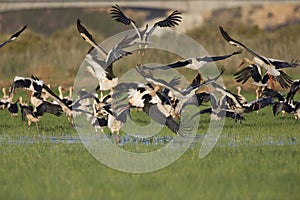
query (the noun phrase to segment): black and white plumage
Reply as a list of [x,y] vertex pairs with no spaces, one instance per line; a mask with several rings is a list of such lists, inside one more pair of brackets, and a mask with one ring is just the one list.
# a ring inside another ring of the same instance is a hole
[[72,106],[68,105],[52,91],[48,86],[44,84],[42,90],[43,88],[43,92],[46,94],[56,102],[57,102],[59,106],[60,106],[62,110],[66,115],[68,119],[68,121],[72,124],[70,125],[74,125],[72,109]]
[[[118,110],[118,113],[114,112],[114,111],[110,105],[107,105],[102,107],[107,113],[107,119],[102,117],[100,118],[95,118],[92,120],[92,124],[94,127],[97,134],[97,129],[101,129],[102,132],[105,125],[106,126],[110,129],[111,134],[114,136],[115,143],[119,143],[119,137],[120,131],[122,127],[126,122],[130,114],[130,110],[129,106],[125,106]],[[115,132],[116,134],[116,135],[114,134]]]
[[61,106],[57,104],[52,103],[42,99],[42,98],[31,95],[30,100],[31,103],[34,107],[36,109],[40,107],[43,107],[45,112],[58,116],[60,116],[62,113],[63,112]]
[[102,67],[100,63],[94,58],[89,54],[87,54],[85,58],[85,61],[89,64],[86,68],[86,71],[90,73],[98,82],[99,87],[100,91],[104,91],[109,90],[115,87],[118,83],[118,78],[114,76],[112,69],[112,65],[108,66],[106,69]]
[[[275,73],[275,71],[272,75],[268,69],[267,70],[266,72],[259,82],[254,82],[253,84],[258,86],[261,87],[265,87],[265,84],[266,86],[269,79],[271,83],[272,88],[273,86],[273,80],[277,81],[283,89],[284,88],[288,88],[289,86],[293,81],[290,76],[289,76],[281,69],[275,69],[278,73],[279,74],[278,76],[274,75]],[[250,66],[254,65],[258,67],[260,66],[251,61],[247,58],[244,58],[242,63],[239,66],[239,67],[243,65],[246,63],[250,64]],[[256,78],[258,81],[260,77],[258,76]],[[261,69],[259,68],[258,68],[259,70]],[[261,74],[261,71],[260,72]]]
[[300,86],[300,82],[299,80],[295,80],[290,87],[290,89],[289,91],[286,95],[286,97],[279,92],[275,91],[271,89],[267,89],[263,91],[263,95],[271,98],[275,98],[278,99],[278,102],[275,102],[273,106],[273,115],[276,116],[281,112],[284,113],[294,114],[296,119],[300,119],[300,103],[295,101],[294,102],[294,97],[297,91],[299,90]]
[[194,70],[200,70],[203,66],[207,64],[207,63],[214,62],[226,59],[230,57],[241,53],[243,51],[239,50],[241,51],[237,51],[230,54],[218,56],[209,56],[197,57],[189,58],[184,60],[180,60],[166,65],[148,68],[149,69],[155,70],[156,69],[166,69],[183,67],[188,68]]
[[259,98],[244,104],[243,103],[244,113],[249,113],[255,111],[257,111],[267,106],[269,106],[273,104],[273,99],[271,98],[261,97],[263,98]]
[[126,25],[132,25],[135,30],[139,40],[138,39],[139,48],[141,49],[143,43],[145,46],[145,50],[150,42],[150,37],[157,27],[172,27],[178,25],[181,21],[182,17],[180,15],[182,14],[178,11],[173,11],[169,16],[162,20],[155,23],[149,31],[148,28],[148,23],[144,31],[140,31],[135,22],[135,21],[129,18],[122,12],[121,8],[117,5],[113,6],[110,12],[112,18],[118,22],[122,23]]
[[268,74],[266,72],[263,77],[261,73],[261,67],[256,64],[251,64],[246,67],[242,69],[235,73],[234,74],[235,78],[237,82],[241,82],[242,84],[246,83],[251,77],[253,80],[252,84],[257,86],[260,87],[266,87],[268,82],[269,78]]
[[192,86],[187,87],[185,90],[181,91],[178,89],[174,87],[175,86],[171,84],[162,79],[158,79],[152,76],[154,75],[149,71],[148,74],[144,71],[145,67],[143,66],[139,66],[141,67],[136,67],[137,72],[149,82],[153,83],[153,84],[161,86],[168,89],[169,90],[174,94],[176,98],[182,99],[186,99],[191,97],[191,96],[195,95],[195,91],[198,90],[199,87],[203,86],[208,85],[216,81],[224,72],[225,71],[223,67],[222,70],[219,75],[211,79],[209,79],[205,81],[202,83],[196,84]]
[[18,76],[15,76],[15,77],[9,91],[10,95],[8,96],[12,97],[16,88],[22,88],[29,91],[33,92],[33,95],[38,97],[39,96],[41,95],[43,86],[43,81],[40,80],[33,76],[30,78],[26,78]]
[[188,132],[188,127],[182,126],[185,128],[180,128],[180,124],[173,118],[171,114],[162,103],[161,99],[157,93],[153,88],[148,85],[140,83],[122,83],[117,85],[114,91],[113,98],[115,102],[114,105],[115,107],[114,112],[119,114],[118,110],[123,108],[127,106],[133,107],[142,108],[145,113],[152,119],[156,122],[162,125],[166,125],[170,130],[176,134],[184,135]]
[[124,56],[130,55],[131,53],[124,50],[122,50],[126,48],[132,46],[132,38],[128,38],[128,36],[125,37],[118,43],[108,52],[99,45],[97,44],[92,35],[81,23],[79,19],[77,21],[77,29],[84,40],[92,46],[92,49],[89,50],[89,53],[91,53],[93,49],[96,49],[102,56],[104,60],[101,59],[101,61],[100,65],[105,69],[117,60],[121,59]]
[[[124,48],[131,47],[133,38],[128,38],[128,35],[124,38],[118,43],[108,52],[96,43],[93,37],[85,27],[81,23],[79,19],[77,21],[77,28],[83,39],[89,43],[92,47],[87,55],[86,54],[85,60],[88,65],[85,70],[90,73],[98,82],[100,91],[102,96],[102,91],[110,90],[116,86],[118,82],[118,78],[114,76],[113,69],[113,63],[123,57],[131,54],[131,52],[125,51]],[[103,58],[99,58],[96,52],[100,52]],[[93,51],[94,48],[98,51]]]
[[94,96],[92,97],[88,94],[83,95],[73,101],[71,105],[69,105],[52,91],[48,86],[44,84],[43,87],[43,92],[48,96],[58,103],[58,104],[67,117],[72,126],[74,126],[74,119],[73,117],[78,115],[85,114],[86,114],[91,117],[93,114],[89,109],[89,107],[92,107],[92,104],[86,104],[84,100],[91,98],[97,98]]
[[34,106],[28,106],[20,104],[20,108],[22,115],[22,120],[24,121],[26,117],[28,123],[28,127],[30,127],[31,124],[34,123],[37,125],[37,124],[46,111],[47,110],[47,106],[44,104],[42,104],[35,108],[32,107]]
[[7,44],[17,39],[18,36],[25,30],[27,26],[25,25],[26,26],[22,26],[24,27],[12,35],[9,39],[5,41],[0,44],[0,48],[1,48]]
[[4,88],[6,87],[2,88],[3,96],[0,100],[0,109],[3,110],[7,108],[8,104],[11,100],[11,97],[10,99],[6,92],[6,88]]
[[216,83],[212,83],[212,86],[219,92],[223,95],[225,95],[226,103],[228,104],[229,108],[233,109],[234,111],[235,112],[239,114],[253,112],[251,111],[256,111],[260,109],[266,107],[264,106],[271,105],[272,103],[272,98],[263,98],[257,99],[248,103],[243,103],[240,96],[229,91]]
[[226,95],[222,95],[218,101],[216,97],[213,93],[210,94],[211,102],[211,107],[209,108],[204,109],[195,114],[192,118],[200,114],[210,114],[211,120],[217,121],[221,120],[226,117],[229,117],[233,119],[237,122],[242,122],[240,121],[244,120],[244,117],[238,113],[237,113],[233,110],[228,109],[226,105]]
[[[164,96],[167,101],[166,104],[163,101],[163,105],[169,110],[173,117],[179,117],[183,108],[188,105],[193,105],[198,107],[200,105],[198,99],[196,95],[196,92],[200,87],[208,85],[216,81],[222,75],[225,70],[222,67],[222,70],[219,75],[213,78],[209,79],[209,78],[201,83],[201,76],[197,75],[197,76],[193,81],[193,83],[183,90],[177,89],[176,86],[180,83],[177,83],[179,79],[175,77],[169,82],[166,81],[162,79],[156,78],[152,75],[151,71],[150,70],[147,74],[144,70],[142,66],[138,67],[136,67],[136,69],[140,75],[146,79],[149,82],[157,86],[164,88],[163,92]],[[167,105],[169,100],[169,102],[171,108]]]
[[300,86],[300,79],[298,80],[296,80],[291,84],[290,89],[286,96],[286,99],[289,104],[293,104],[294,103],[294,99],[293,101],[295,95],[298,90],[299,92]]
[[281,60],[270,58],[265,57],[261,55],[260,55],[246,46],[242,43],[236,40],[235,40],[231,37],[229,35],[222,27],[219,27],[220,32],[224,39],[229,43],[235,46],[240,47],[241,47],[247,51],[254,56],[253,62],[249,62],[249,60],[244,59],[241,65],[246,61],[250,64],[257,64],[262,67],[267,71],[270,76],[270,80],[272,81],[272,77],[275,77],[275,81],[277,79],[280,83],[281,87],[286,88],[292,83],[291,81],[292,79],[280,69],[285,68],[291,68],[295,67],[300,66],[300,60],[297,60],[289,62]]
[[19,109],[18,108],[18,104],[17,104],[19,100],[19,99],[15,102],[11,102],[13,101],[8,102],[7,106],[7,110],[10,112],[11,116],[17,116],[18,114]]
[[68,96],[64,96],[63,93],[64,88],[62,86],[58,86],[59,97],[63,102],[64,100],[65,104],[70,105],[72,105],[73,101],[72,97],[73,91],[73,87],[70,86],[69,89],[69,94]]
[[101,132],[103,132],[104,128],[108,126],[108,120],[104,117],[93,117],[91,121],[91,125],[94,127],[96,134],[100,128]]
[[288,103],[286,100],[284,101],[275,102],[273,106],[273,115],[276,116],[277,116],[281,111],[284,115],[285,113],[292,114],[296,117],[294,118],[300,120],[300,102],[296,102],[292,104],[293,103]]

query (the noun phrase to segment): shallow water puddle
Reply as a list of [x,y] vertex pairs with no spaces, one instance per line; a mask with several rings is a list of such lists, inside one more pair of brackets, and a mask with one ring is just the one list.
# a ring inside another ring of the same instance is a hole
[[[30,144],[41,143],[64,144],[72,144],[85,143],[92,140],[114,140],[112,136],[89,136],[85,138],[81,138],[77,135],[72,135],[50,136],[41,135],[31,136],[22,136],[18,137],[14,136],[0,135],[0,143],[13,144]],[[225,136],[221,137],[216,145],[221,147],[225,146],[231,146],[235,147],[242,146],[258,146],[271,145],[275,146],[290,145],[294,145],[298,144],[297,138],[277,138],[275,139],[271,137],[258,141],[253,141],[253,138],[243,138],[243,140],[238,140],[235,138],[230,138]],[[160,145],[164,145],[176,138],[171,136],[163,136],[147,138],[137,137],[127,135],[120,137],[120,141],[118,145],[151,145],[155,146]],[[199,134],[195,136],[194,141],[190,147],[191,149],[199,147],[202,143],[204,136]],[[180,141],[175,139],[174,144],[180,144]]]

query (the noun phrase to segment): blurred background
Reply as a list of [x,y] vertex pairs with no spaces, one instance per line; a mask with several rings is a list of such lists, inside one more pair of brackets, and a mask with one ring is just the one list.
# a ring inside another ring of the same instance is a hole
[[[231,35],[259,53],[265,56],[289,61],[300,58],[300,41],[299,37],[300,29],[300,2],[296,1],[196,1],[189,0],[185,1],[171,1],[167,0],[147,1],[130,0],[124,1],[57,1],[22,1],[17,0],[13,1],[0,1],[0,42],[5,40],[27,23],[27,29],[16,41],[0,49],[0,86],[5,87],[9,86],[15,75],[24,76],[36,75],[46,82],[54,86],[59,85],[72,85],[78,70],[90,46],[83,41],[76,28],[76,21],[78,17],[93,35],[97,42],[101,43],[104,39],[125,30],[131,29],[131,27],[118,23],[111,19],[109,12],[111,5],[119,4],[125,13],[136,21],[139,27],[144,27],[145,23],[153,24],[157,18],[161,19],[174,10],[179,10],[182,14],[183,20],[175,29],[188,35],[200,43],[210,55],[222,55],[238,49],[226,43],[219,33],[218,26],[223,26]],[[218,66],[224,65],[226,70],[224,79],[225,85],[234,81],[233,75],[243,57],[252,58],[250,54],[244,53],[219,63]],[[147,53],[145,62],[167,63],[175,61],[173,57],[157,53],[153,61],[153,54]],[[118,76],[134,66],[127,64],[120,67],[117,62],[114,71]],[[286,72],[295,79],[299,79],[300,69],[290,69]],[[186,73],[188,78],[194,77],[194,72],[184,69],[180,69],[182,73]],[[251,86],[247,84],[243,87],[251,90]]]

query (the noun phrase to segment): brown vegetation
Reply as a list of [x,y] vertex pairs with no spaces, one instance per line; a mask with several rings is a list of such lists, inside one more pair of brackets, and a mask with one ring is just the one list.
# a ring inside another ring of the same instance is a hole
[[[8,45],[0,50],[1,64],[0,84],[3,86],[8,86],[15,75],[24,76],[29,76],[33,74],[54,86],[58,84],[72,85],[77,72],[83,60],[86,53],[90,47],[82,40],[76,29],[76,18],[71,25],[53,33],[49,36],[35,32],[30,27],[15,42]],[[211,55],[220,55],[238,50],[236,48],[226,43],[220,35],[218,28],[219,25],[223,25],[231,35],[259,53],[267,56],[290,61],[290,60],[299,58],[300,41],[299,39],[300,25],[292,25],[269,32],[256,25],[249,25],[242,20],[237,22],[233,24],[220,24],[213,21],[186,33],[201,44],[207,51]],[[84,15],[84,22],[99,43],[110,33],[116,31],[116,26],[121,27],[123,29],[128,28],[110,20],[96,20],[98,21],[90,20],[95,12]],[[234,82],[232,74],[237,70],[236,68],[244,56],[251,58],[251,54],[245,53],[216,64],[219,66],[224,65],[226,70],[224,78],[226,82]],[[173,55],[167,55],[157,51],[148,51],[144,61],[152,63],[166,63],[175,61],[180,58]],[[121,75],[134,66],[136,56],[133,55],[117,63],[114,69],[116,75]],[[290,69],[286,72],[294,78],[299,78],[300,73],[299,69]],[[180,70],[180,72],[186,74],[190,80],[193,76],[193,72],[187,70]],[[101,32],[94,27],[101,27],[105,23],[106,32]],[[5,40],[10,34],[0,35],[0,41]],[[104,19],[108,19],[108,15],[103,13]],[[247,88],[252,88],[248,84]]]

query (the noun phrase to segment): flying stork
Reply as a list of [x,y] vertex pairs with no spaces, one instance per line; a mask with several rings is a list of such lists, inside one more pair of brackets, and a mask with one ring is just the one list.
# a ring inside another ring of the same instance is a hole
[[43,81],[38,79],[37,77],[33,76],[30,78],[26,78],[18,76],[15,76],[15,77],[11,86],[9,90],[9,97],[12,98],[13,98],[14,92],[16,88],[22,88],[28,91],[34,92],[33,93],[33,95],[39,97],[42,93],[42,89],[44,84]]
[[[113,47],[108,53],[100,46],[96,43],[93,37],[85,27],[81,23],[79,19],[77,21],[77,28],[83,39],[87,42],[92,46],[85,58],[85,61],[89,64],[86,69],[87,73],[88,72],[98,81],[101,97],[103,96],[102,91],[110,90],[116,86],[118,82],[118,78],[114,76],[113,69],[113,63],[118,60],[125,56],[132,54],[124,50],[123,49],[131,46],[132,38],[128,38],[127,36]],[[93,49],[95,49],[103,55],[104,60],[99,58]]]
[[154,70],[157,69],[166,69],[183,67],[188,68],[193,70],[197,70],[199,71],[205,64],[222,60],[229,58],[232,56],[239,54],[243,51],[241,50],[239,51],[237,51],[230,54],[217,56],[210,56],[196,57],[192,57],[187,59],[181,60],[168,64],[162,66],[152,67],[146,67],[146,68]]
[[130,47],[133,39],[132,38],[128,38],[128,36],[125,37],[118,43],[108,52],[99,45],[97,44],[92,35],[81,23],[80,19],[78,19],[77,22],[77,29],[80,34],[84,40],[92,46],[88,53],[91,53],[93,49],[95,49],[103,56],[104,60],[104,61],[101,62],[101,66],[105,69],[117,60],[121,59],[124,55],[125,56],[132,54],[131,52],[128,52],[124,50],[125,48]]
[[130,83],[122,83],[118,84],[114,90],[113,97],[114,101],[115,101],[113,110],[118,114],[121,111],[117,111],[127,106],[133,107],[142,108],[145,113],[152,119],[156,122],[162,125],[166,125],[170,130],[176,134],[183,135],[188,131],[188,127],[181,127],[179,123],[174,119],[170,113],[162,103],[161,99],[153,88],[145,84],[134,82]]
[[230,44],[244,49],[254,56],[253,61],[251,61],[248,59],[243,59],[243,61],[240,65],[240,66],[246,63],[252,64],[256,64],[264,68],[268,73],[271,82],[272,88],[273,86],[273,81],[272,83],[273,78],[279,82],[282,88],[288,88],[292,81],[291,77],[284,73],[281,69],[286,68],[291,68],[296,67],[300,65],[300,60],[296,60],[294,61],[288,62],[281,60],[270,58],[265,57],[261,55],[260,55],[246,46],[242,43],[230,37],[228,33],[220,26],[219,29],[221,34],[226,41]]
[[144,51],[142,52],[142,56],[144,56],[145,51],[147,48],[150,42],[150,37],[157,27],[172,27],[178,25],[181,21],[182,17],[180,16],[181,14],[180,12],[176,10],[171,13],[168,17],[155,23],[149,31],[148,28],[148,23],[146,26],[144,30],[140,31],[136,24],[134,20],[129,18],[124,14],[118,4],[114,6],[113,5],[110,11],[112,18],[118,22],[122,23],[126,25],[132,25],[135,30],[138,37],[138,41],[137,42],[139,46],[139,50],[138,53],[140,54],[143,46],[144,44]]

